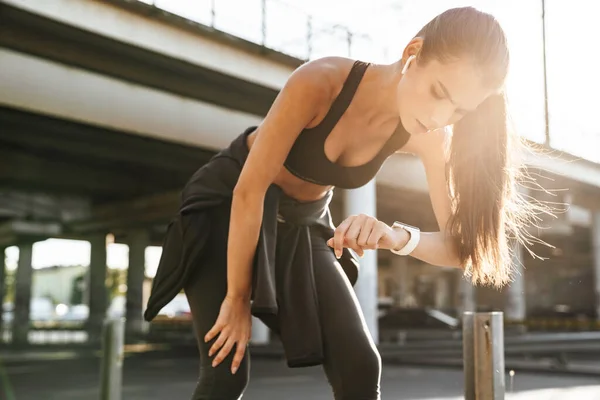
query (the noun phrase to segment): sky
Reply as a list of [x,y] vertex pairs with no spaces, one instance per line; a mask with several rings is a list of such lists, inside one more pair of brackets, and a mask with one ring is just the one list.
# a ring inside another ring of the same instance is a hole
[[[511,69],[507,84],[513,123],[518,132],[529,139],[540,142],[544,140],[543,68],[542,49],[541,0],[479,0],[469,1],[447,0],[318,0],[266,0],[266,45],[304,58],[307,54],[308,21],[312,24],[312,58],[328,55],[342,55],[373,62],[393,62],[400,57],[403,47],[420,28],[437,14],[451,7],[471,5],[495,15],[507,33],[511,54]],[[594,70],[600,63],[597,40],[600,36],[600,25],[596,20],[600,12],[600,0],[546,0],[547,26],[547,52],[550,131],[551,146],[600,163],[600,128],[595,120],[599,103],[600,81]],[[261,43],[263,39],[262,18],[262,0],[142,0],[184,17],[209,25],[213,23],[211,4],[215,5],[215,28]],[[57,265],[89,265],[89,243],[58,240],[49,240],[34,244],[33,268]],[[127,245],[111,244],[108,249],[108,265],[112,268],[127,268]],[[154,275],[161,251],[160,247],[149,247],[146,252],[147,275]],[[6,251],[8,268],[15,268],[19,250],[13,246]],[[353,45],[349,53],[347,33],[342,29],[331,29],[336,24],[347,26],[354,33]]]
[[[312,58],[328,55],[343,55],[374,62],[392,62],[399,58],[404,46],[421,27],[437,14],[449,8],[469,5],[491,13],[500,21],[508,37],[511,54],[511,69],[507,84],[513,124],[519,133],[532,140],[542,142],[545,134],[543,82],[542,21],[542,0],[536,0],[346,0],[265,0],[266,25],[266,45],[303,57],[307,56],[308,15],[312,16]],[[600,52],[594,51],[597,46],[595,39],[600,37],[600,24],[595,20],[600,13],[600,2],[593,0],[546,0],[547,52],[550,132],[553,147],[600,163],[600,129],[595,122],[596,105],[600,103],[593,94],[600,92],[600,80],[592,69],[600,64]],[[214,22],[216,28],[253,41],[262,42],[262,0],[141,0],[208,25]],[[352,52],[348,53],[347,34],[341,29],[331,30],[334,24],[344,25],[354,32]],[[213,21],[211,9],[214,3],[215,17]]]

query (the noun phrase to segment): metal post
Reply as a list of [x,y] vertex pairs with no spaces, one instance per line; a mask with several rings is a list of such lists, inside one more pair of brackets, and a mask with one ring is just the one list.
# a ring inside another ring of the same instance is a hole
[[211,27],[214,28],[215,28],[216,15],[216,0],[211,0]]
[[463,317],[463,344],[465,400],[505,400],[505,374],[503,316],[503,312],[464,312]]
[[351,29],[346,28],[347,37],[348,53],[348,57],[352,57],[352,51],[353,33],[349,30]]
[[0,251],[1,260],[0,267],[0,345],[2,345],[4,336],[3,313],[3,309],[2,307],[4,303],[4,299],[6,292],[7,285],[6,284],[6,257],[5,248],[1,246]]
[[124,354],[123,343],[124,345],[124,335],[125,319],[123,318],[105,320],[103,332],[101,370],[100,393],[100,400],[121,400],[122,396],[122,369]]
[[312,16],[309,15],[307,18],[307,59],[310,59],[312,55],[312,50],[313,50],[312,46],[313,36],[313,29]]
[[545,127],[545,146],[551,147],[549,120],[548,90],[547,67],[547,57],[546,34],[546,7],[545,0],[542,0],[542,25],[543,65],[543,73],[544,95],[544,105]]
[[266,47],[266,41],[267,31],[266,24],[267,26],[266,15],[266,0],[262,0],[262,27],[261,25],[262,31],[262,45]]

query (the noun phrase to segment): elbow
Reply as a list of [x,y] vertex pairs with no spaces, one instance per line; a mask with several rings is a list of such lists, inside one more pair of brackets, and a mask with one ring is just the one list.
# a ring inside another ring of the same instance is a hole
[[463,265],[460,259],[456,256],[452,256],[448,258],[448,262],[443,266],[450,267],[460,269],[464,268],[463,267]]
[[455,268],[463,268],[463,263],[460,256],[458,240],[452,235],[446,234],[445,247],[445,258],[444,262],[442,266],[450,267]]
[[458,257],[452,255],[448,255],[440,259],[435,263],[433,265],[438,267],[453,268],[462,269],[462,263]]
[[233,189],[232,198],[232,203],[239,205],[243,207],[251,207],[252,205],[259,204],[263,202],[266,191],[251,185],[242,185],[238,183]]

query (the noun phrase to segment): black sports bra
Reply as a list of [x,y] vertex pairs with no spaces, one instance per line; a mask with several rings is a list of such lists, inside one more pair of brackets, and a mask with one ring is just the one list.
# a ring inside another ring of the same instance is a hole
[[291,149],[284,163],[285,168],[296,176],[304,180],[324,186],[334,186],[347,189],[357,188],[367,183],[376,175],[384,161],[391,155],[402,147],[408,140],[410,135],[399,122],[395,131],[379,152],[373,159],[362,165],[346,167],[330,161],[325,154],[324,145],[326,139],[346,110],[351,102],[369,64],[356,60],[339,94],[334,101],[324,119],[316,127],[304,129],[299,135]]

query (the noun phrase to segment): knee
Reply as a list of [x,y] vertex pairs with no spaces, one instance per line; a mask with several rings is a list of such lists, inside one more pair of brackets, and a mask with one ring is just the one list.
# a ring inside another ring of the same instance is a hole
[[382,364],[380,355],[376,348],[370,346],[366,346],[363,350],[357,353],[353,360],[346,365],[344,374],[342,378],[341,387],[339,392],[340,396],[336,396],[336,400],[375,400],[380,398],[380,385]]

